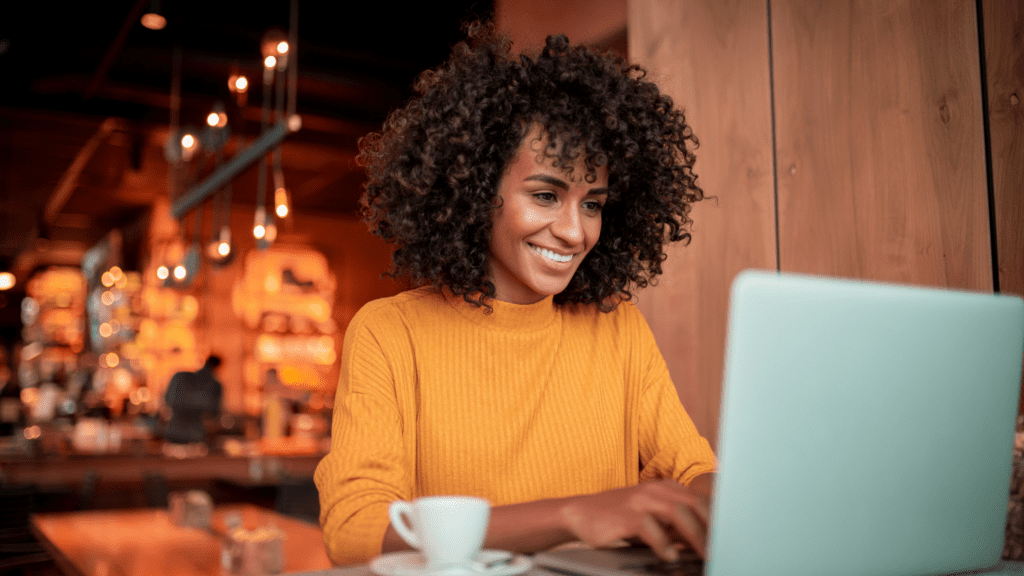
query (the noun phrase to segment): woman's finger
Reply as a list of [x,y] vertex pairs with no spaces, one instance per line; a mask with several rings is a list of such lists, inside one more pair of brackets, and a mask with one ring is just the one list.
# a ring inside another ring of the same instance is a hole
[[671,524],[679,534],[698,554],[701,558],[705,558],[707,525],[698,515],[694,509],[682,504],[677,504],[674,509],[671,516]]
[[640,524],[640,537],[652,550],[660,559],[670,562],[677,560],[679,556],[679,552],[675,547],[666,529],[657,522],[652,516],[645,514],[642,518]]

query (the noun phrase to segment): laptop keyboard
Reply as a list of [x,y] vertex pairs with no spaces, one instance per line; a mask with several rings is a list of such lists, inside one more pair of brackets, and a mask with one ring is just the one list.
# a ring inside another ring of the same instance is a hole
[[680,557],[676,560],[671,562],[661,561],[639,564],[627,565],[620,567],[625,570],[640,572],[647,574],[662,576],[702,576],[704,571],[704,561],[696,553],[691,550],[685,550],[680,552]]

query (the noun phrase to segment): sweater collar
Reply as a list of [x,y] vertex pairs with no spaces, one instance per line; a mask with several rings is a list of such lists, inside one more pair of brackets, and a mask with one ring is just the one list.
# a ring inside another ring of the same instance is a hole
[[504,331],[517,332],[531,332],[541,330],[550,326],[557,316],[557,311],[553,302],[553,296],[549,296],[534,304],[516,304],[490,299],[485,302],[493,308],[489,314],[483,306],[474,306],[465,301],[461,296],[455,296],[445,289],[444,294],[447,300],[457,311],[468,319],[479,325]]

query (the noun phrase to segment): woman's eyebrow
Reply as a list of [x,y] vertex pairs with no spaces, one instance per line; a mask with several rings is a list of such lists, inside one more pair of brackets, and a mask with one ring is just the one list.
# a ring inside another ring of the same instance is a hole
[[540,174],[534,174],[536,175],[531,175],[525,178],[524,181],[539,181],[568,191],[569,186],[565,181],[548,175]]
[[[524,178],[524,181],[539,181],[565,190],[569,190],[569,186],[565,181],[548,175],[540,174],[535,174]],[[607,186],[600,188],[596,188],[588,191],[588,196],[601,195],[605,195],[609,194]]]

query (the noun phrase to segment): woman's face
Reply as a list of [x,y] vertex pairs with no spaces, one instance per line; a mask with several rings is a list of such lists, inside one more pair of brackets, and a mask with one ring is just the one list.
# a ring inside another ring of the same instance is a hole
[[495,299],[518,304],[535,303],[566,288],[583,259],[597,243],[601,229],[601,210],[607,199],[608,174],[605,167],[598,168],[595,182],[585,182],[586,167],[582,158],[577,159],[571,178],[567,171],[554,167],[554,160],[541,154],[548,138],[536,125],[527,134],[500,181],[498,191],[502,203],[493,214],[489,261],[489,278],[496,288]]

